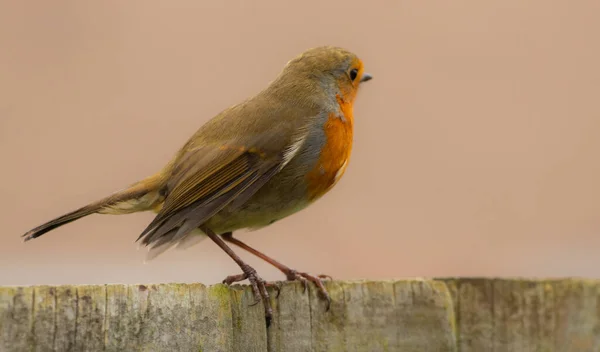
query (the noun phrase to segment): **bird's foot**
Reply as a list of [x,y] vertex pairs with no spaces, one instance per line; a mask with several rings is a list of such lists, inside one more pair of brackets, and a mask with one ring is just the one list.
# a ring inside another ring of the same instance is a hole
[[308,287],[308,281],[313,282],[317,287],[322,297],[326,300],[327,304],[326,310],[329,310],[331,303],[331,299],[326,288],[323,283],[323,279],[327,279],[331,280],[333,278],[328,275],[320,275],[314,276],[304,272],[299,272],[295,270],[291,269],[283,273],[286,275],[288,281],[299,281],[303,284],[304,288],[303,292],[305,292]]
[[268,292],[267,287],[273,285],[267,283],[257,274],[256,270],[248,265],[244,265],[242,268],[243,273],[241,274],[228,276],[223,281],[224,284],[230,285],[234,283],[248,279],[251,285],[255,300],[256,301],[250,305],[255,305],[262,300],[264,306],[267,328],[271,322],[273,313]]

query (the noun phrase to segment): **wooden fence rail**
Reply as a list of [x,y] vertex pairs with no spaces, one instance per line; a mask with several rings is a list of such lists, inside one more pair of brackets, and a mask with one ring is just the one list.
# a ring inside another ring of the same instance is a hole
[[1,287],[0,292],[0,351],[237,351],[241,352],[258,351],[440,351],[482,352],[487,351],[600,351],[600,281],[571,279],[549,280],[522,280],[449,278],[430,280],[328,282],[327,286],[332,298],[332,308],[328,311],[311,286],[306,293],[298,283],[284,283],[278,298],[273,297],[274,317],[271,327],[266,328],[261,305],[249,306],[254,300],[248,287],[192,284]]

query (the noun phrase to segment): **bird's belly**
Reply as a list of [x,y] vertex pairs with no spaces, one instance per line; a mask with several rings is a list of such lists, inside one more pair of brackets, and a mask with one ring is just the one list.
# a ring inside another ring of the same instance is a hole
[[280,220],[301,210],[311,203],[306,197],[306,184],[300,180],[295,180],[285,177],[284,170],[282,170],[282,174],[278,175],[268,182],[254,195],[245,203],[237,208],[226,207],[210,219],[207,224],[214,231],[218,233],[223,233],[240,229],[245,228],[257,229],[271,224],[276,221]]

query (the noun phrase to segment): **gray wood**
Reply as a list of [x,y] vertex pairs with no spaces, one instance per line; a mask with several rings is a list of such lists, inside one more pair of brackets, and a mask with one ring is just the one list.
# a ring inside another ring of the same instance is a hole
[[485,279],[449,278],[433,280],[326,282],[332,298],[331,310],[326,311],[325,303],[311,284],[305,292],[301,283],[283,283],[278,298],[276,289],[270,288],[274,313],[271,328],[266,328],[261,304],[252,305],[254,299],[248,286],[236,286],[189,284],[68,286],[0,287],[0,351],[245,351],[277,352],[294,351],[496,351],[600,351],[600,281],[571,279],[557,280]]
[[513,351],[600,351],[600,280],[562,279],[558,280],[496,279],[446,279],[456,306],[457,333],[460,352],[471,352],[489,350],[496,352]]

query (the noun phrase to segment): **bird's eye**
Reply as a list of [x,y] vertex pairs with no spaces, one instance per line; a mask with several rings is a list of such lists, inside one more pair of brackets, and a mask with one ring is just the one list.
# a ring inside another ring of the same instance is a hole
[[353,82],[357,77],[358,73],[358,70],[356,69],[352,69],[350,72],[350,77]]

